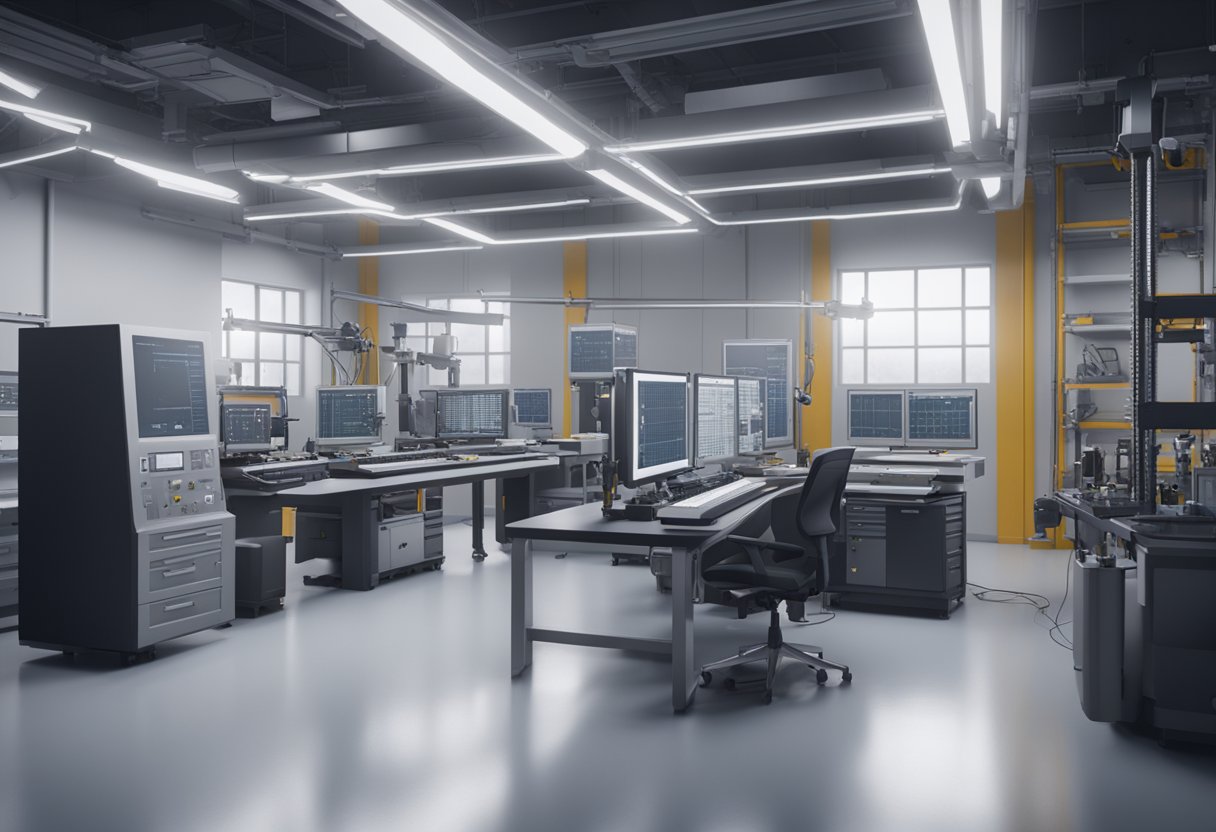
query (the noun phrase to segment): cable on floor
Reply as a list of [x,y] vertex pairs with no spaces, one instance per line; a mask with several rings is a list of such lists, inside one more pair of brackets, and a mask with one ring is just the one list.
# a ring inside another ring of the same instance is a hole
[[1063,635],[1062,628],[1071,621],[1058,621],[1068,592],[1071,568],[1066,578],[1065,596],[1054,616],[1048,614],[1052,604],[1047,597],[1038,593],[1016,590],[989,587],[972,582],[968,582],[973,597],[980,601],[992,603],[1033,606],[1036,619],[1041,616],[1046,622],[1052,625],[1047,632],[1053,643],[1065,649],[1072,649],[1072,642]]

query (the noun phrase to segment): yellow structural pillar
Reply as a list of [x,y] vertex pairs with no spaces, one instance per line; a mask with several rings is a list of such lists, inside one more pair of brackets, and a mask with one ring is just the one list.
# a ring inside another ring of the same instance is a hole
[[995,319],[997,448],[996,465],[997,487],[997,535],[999,543],[1023,543],[1033,534],[1034,468],[1034,237],[1034,184],[1028,180],[1023,205],[1021,209],[996,213]]
[[[798,406],[801,422],[802,446],[811,451],[832,446],[832,396],[834,371],[833,326],[829,319],[817,314],[812,316],[812,350],[817,365],[810,391],[814,403],[809,407]],[[829,300],[833,298],[833,286],[831,262],[831,224],[827,219],[811,222],[811,257],[810,296],[812,300]],[[799,346],[799,354],[804,358],[805,336]],[[802,359],[797,372],[801,374],[806,362]],[[800,376],[794,382],[800,385],[803,380]],[[804,327],[807,316],[802,318]]]
[[[361,303],[358,306],[358,324],[365,337],[371,341],[375,348],[365,356],[362,370],[355,383],[366,384],[380,384],[379,347],[379,307],[373,304]],[[365,257],[358,259],[358,276],[359,292],[368,295],[379,295],[379,257]],[[360,245],[375,245],[380,243],[379,224],[361,218],[358,223],[358,239]]]
[[[587,245],[585,241],[567,242],[563,244],[563,296],[567,298],[586,298],[588,286],[587,273]],[[566,306],[565,311],[565,327],[562,334],[564,363],[563,364],[563,436],[570,436],[573,429],[572,392],[569,380],[569,340],[566,334],[570,325],[585,323],[587,311],[585,306]]]

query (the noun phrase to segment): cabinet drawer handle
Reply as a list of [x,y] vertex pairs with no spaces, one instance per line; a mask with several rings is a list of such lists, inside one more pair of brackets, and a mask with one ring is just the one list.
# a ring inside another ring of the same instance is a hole
[[168,541],[186,539],[196,537],[219,537],[221,534],[221,530],[215,529],[209,530],[194,530],[163,535],[161,540]]
[[202,556],[199,554],[189,554],[167,559],[160,561],[161,567],[168,567],[178,563],[192,561]]
[[162,572],[162,577],[166,578],[170,578],[188,574],[195,572],[197,569],[197,565],[192,565],[190,566],[175,570],[169,570]]
[[164,612],[169,612],[191,607],[195,605],[195,601],[188,601],[175,604],[167,605],[163,608]]

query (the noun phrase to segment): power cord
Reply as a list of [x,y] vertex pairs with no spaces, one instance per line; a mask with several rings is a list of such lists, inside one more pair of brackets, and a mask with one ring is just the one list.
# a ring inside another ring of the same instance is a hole
[[[836,613],[831,611],[825,611],[823,612],[813,613],[804,616],[804,620],[790,623],[798,624],[801,627],[818,625],[828,623],[836,617]],[[806,620],[815,616],[821,620]]]
[[1069,624],[1071,620],[1061,622],[1059,619],[1070,589],[1071,556],[1065,561],[1067,566],[1065,592],[1054,615],[1049,614],[1051,603],[1047,597],[1038,593],[1016,590],[989,587],[972,582],[968,582],[973,597],[982,602],[1032,606],[1035,610],[1035,618],[1041,617],[1052,626],[1048,630],[1049,638],[1059,647],[1072,650],[1072,641],[1064,636],[1062,628]]

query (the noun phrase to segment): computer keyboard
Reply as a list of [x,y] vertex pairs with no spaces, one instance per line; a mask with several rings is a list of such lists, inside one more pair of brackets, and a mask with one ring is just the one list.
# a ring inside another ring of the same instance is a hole
[[662,523],[685,525],[703,525],[708,524],[730,511],[754,499],[773,486],[754,480],[738,479],[728,483],[676,501],[658,509],[657,516]]

